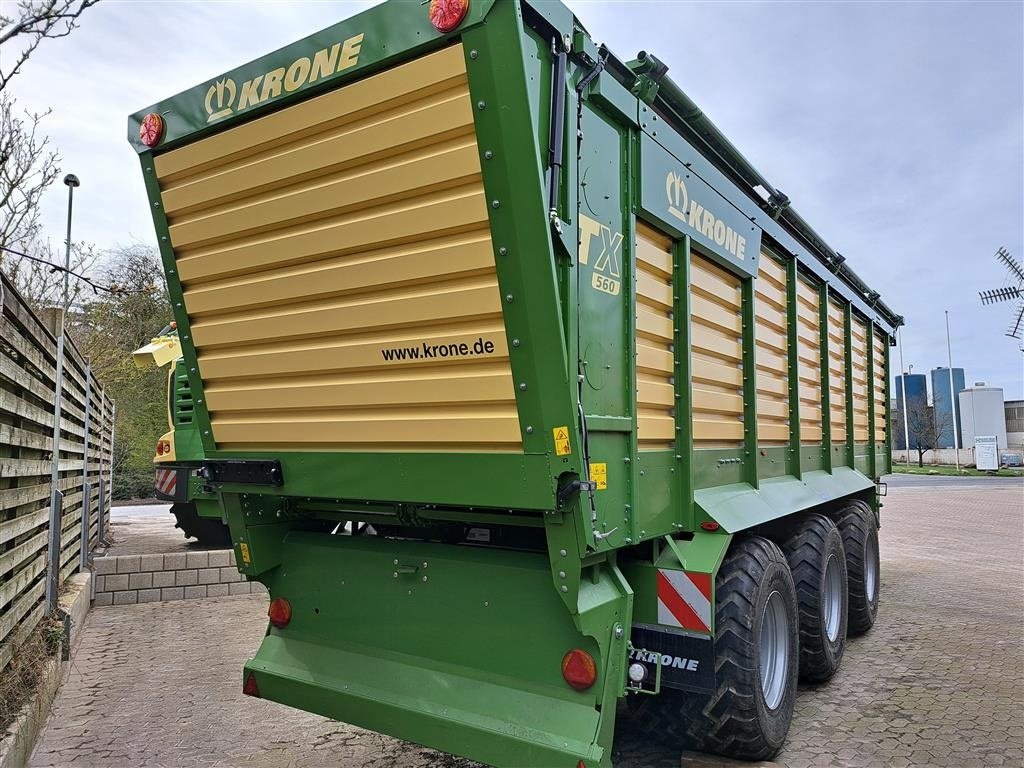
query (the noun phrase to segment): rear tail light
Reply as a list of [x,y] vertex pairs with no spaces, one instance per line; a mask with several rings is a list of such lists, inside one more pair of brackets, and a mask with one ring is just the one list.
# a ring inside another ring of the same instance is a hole
[[590,654],[580,649],[572,649],[563,658],[561,667],[564,679],[572,688],[582,691],[589,689],[596,680],[597,674],[596,663]]
[[142,143],[151,148],[156,146],[160,141],[164,132],[164,123],[163,119],[159,114],[153,113],[149,113],[144,118],[140,125],[139,136]]
[[158,456],[162,456],[171,452],[171,445],[169,441],[161,439],[162,440],[158,440],[156,447],[156,452]]
[[256,697],[260,697],[260,694],[256,680],[253,672],[250,672],[245,681],[243,687],[243,693],[246,695]]
[[456,28],[464,19],[468,12],[470,0],[431,0],[429,10],[430,21],[437,30],[443,33],[449,32]]
[[270,623],[275,627],[280,629],[288,625],[292,616],[292,609],[289,602],[283,598],[279,597],[272,600],[269,607],[268,614]]

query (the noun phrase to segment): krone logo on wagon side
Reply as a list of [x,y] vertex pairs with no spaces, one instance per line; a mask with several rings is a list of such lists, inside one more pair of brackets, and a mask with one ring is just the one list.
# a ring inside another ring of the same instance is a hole
[[204,104],[208,117],[206,122],[213,122],[335,75],[357,65],[364,35],[360,33],[313,54],[295,59],[286,67],[278,67],[249,79],[237,86],[234,79],[227,77],[213,82],[206,91]]
[[665,187],[668,206],[668,213],[685,224],[690,228],[718,245],[740,260],[745,258],[746,239],[698,201],[690,197],[683,176],[673,171],[669,171],[666,177]]
[[236,84],[232,78],[224,78],[210,85],[205,98],[205,107],[208,114],[208,123],[233,113],[232,109],[237,93]]

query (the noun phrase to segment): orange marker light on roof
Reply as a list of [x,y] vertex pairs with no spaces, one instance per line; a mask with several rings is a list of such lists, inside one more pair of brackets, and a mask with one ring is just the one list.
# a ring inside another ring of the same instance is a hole
[[155,147],[160,141],[164,132],[164,123],[163,119],[159,114],[153,113],[149,113],[144,118],[140,126],[139,132],[139,136],[142,143],[149,147]]
[[465,18],[469,9],[469,0],[431,0],[429,10],[430,21],[437,30],[443,33],[449,32],[456,28]]

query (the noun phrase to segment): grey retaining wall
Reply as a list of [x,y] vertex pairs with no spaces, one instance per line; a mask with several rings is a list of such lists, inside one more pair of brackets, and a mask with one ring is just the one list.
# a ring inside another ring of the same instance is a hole
[[94,559],[95,587],[94,605],[98,606],[130,604],[159,601],[265,593],[265,588],[260,582],[249,582],[236,570],[233,550],[215,550],[209,551],[103,557]]

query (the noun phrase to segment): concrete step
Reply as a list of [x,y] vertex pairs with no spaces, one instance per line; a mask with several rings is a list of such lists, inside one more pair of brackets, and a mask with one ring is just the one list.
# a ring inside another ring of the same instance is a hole
[[95,589],[93,602],[94,606],[123,605],[149,602],[249,594],[267,592],[261,583],[248,581],[236,570],[233,549],[221,550],[99,557],[94,560]]

